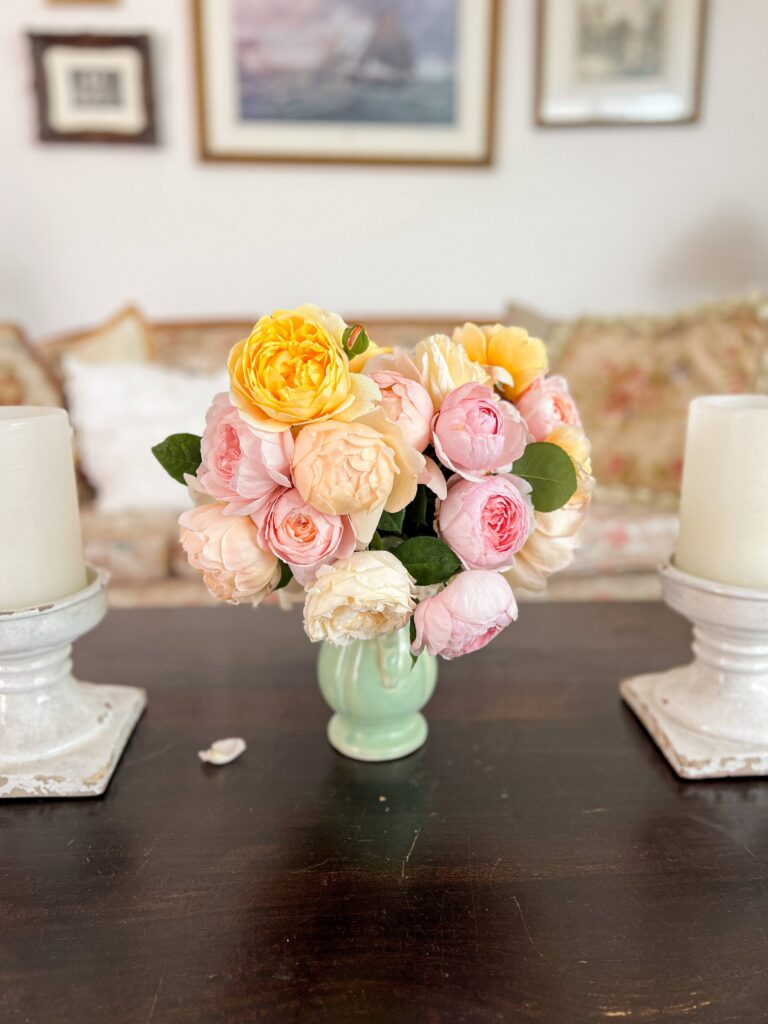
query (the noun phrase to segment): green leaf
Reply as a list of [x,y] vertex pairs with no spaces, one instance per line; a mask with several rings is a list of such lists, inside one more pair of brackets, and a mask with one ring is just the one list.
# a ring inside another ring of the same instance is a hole
[[384,546],[383,541],[381,537],[378,532],[374,532],[369,545],[370,550],[382,550]]
[[151,449],[155,457],[171,477],[180,483],[185,484],[184,474],[195,475],[201,463],[201,437],[193,434],[181,433],[171,435]]
[[401,534],[405,515],[405,508],[399,512],[393,513],[382,512],[377,528],[378,532],[388,533]]
[[278,560],[279,562],[281,573],[280,579],[273,592],[284,588],[290,581],[293,577],[293,574],[289,566],[281,560]]
[[369,338],[364,328],[360,325],[354,325],[346,328],[343,333],[342,339],[345,351],[350,359],[365,352],[369,346]]
[[567,453],[557,445],[545,442],[534,442],[527,446],[522,456],[513,464],[512,473],[522,478],[531,484],[532,488],[531,498],[535,509],[540,512],[551,512],[563,507],[577,490],[577,480],[574,465]]
[[460,570],[461,564],[452,550],[442,541],[434,537],[420,536],[404,541],[393,553],[403,564],[413,577],[418,585],[425,586],[442,582]]
[[426,484],[419,484],[416,495],[409,508],[413,517],[414,524],[418,526],[423,526],[427,525],[427,516],[428,496]]
[[[414,618],[411,618],[410,623],[410,646],[412,646],[416,638],[416,630]],[[411,650],[410,654],[411,658],[411,670],[415,666],[418,660],[418,655],[413,654]]]

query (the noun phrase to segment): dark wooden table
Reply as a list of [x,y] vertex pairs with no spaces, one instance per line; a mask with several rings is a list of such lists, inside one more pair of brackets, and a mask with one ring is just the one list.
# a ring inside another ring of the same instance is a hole
[[[327,711],[314,682],[314,655],[295,618],[271,609],[115,612],[75,652],[81,678],[146,685],[150,704],[105,797],[88,801],[17,802],[0,805],[0,1023],[5,1024],[236,1024],[255,1021],[389,1024],[485,1022],[755,1022],[768,1021],[768,781],[679,782],[618,697],[620,676],[670,666],[687,655],[688,627],[659,605],[523,606],[519,623],[482,653],[441,666],[427,747],[401,762],[365,766],[336,756],[324,739]],[[243,734],[250,746],[240,760],[222,769],[203,766],[195,753],[215,738]]]

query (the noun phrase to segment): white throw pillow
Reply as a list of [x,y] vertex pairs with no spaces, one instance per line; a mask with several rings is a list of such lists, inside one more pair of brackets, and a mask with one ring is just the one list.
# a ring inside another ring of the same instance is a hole
[[70,357],[64,363],[65,386],[71,418],[84,471],[97,492],[96,506],[98,511],[109,514],[130,511],[180,511],[190,504],[186,489],[166,474],[151,452],[152,447],[172,433],[203,434],[206,411],[216,393],[229,389],[226,369],[211,375],[194,374],[149,363],[89,364]]

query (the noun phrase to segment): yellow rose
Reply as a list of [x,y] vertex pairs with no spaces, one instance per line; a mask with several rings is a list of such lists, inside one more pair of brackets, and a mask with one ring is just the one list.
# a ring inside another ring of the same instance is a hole
[[471,360],[482,365],[494,376],[493,370],[497,367],[511,376],[512,384],[500,379],[505,397],[515,402],[531,384],[548,371],[548,360],[545,345],[540,339],[529,336],[527,331],[518,327],[507,327],[500,324],[480,326],[472,323],[467,323],[453,331],[453,340],[462,346]]
[[464,349],[445,335],[438,334],[428,337],[417,345],[413,353],[412,360],[437,410],[451,392],[461,385],[470,382],[477,382],[492,387],[492,381],[490,376],[481,365],[470,359]]
[[379,409],[367,416],[350,424],[330,420],[305,426],[296,438],[293,465],[294,483],[303,499],[319,511],[329,515],[350,515],[359,542],[367,544],[373,535],[382,511],[399,512],[415,497],[418,478],[425,466],[425,459],[405,442],[397,426],[389,422]]
[[307,304],[292,311],[279,311],[259,319],[248,338],[233,346],[228,359],[232,399],[245,419],[258,428],[275,431],[287,430],[292,426],[330,418],[348,421],[372,409],[380,393],[371,380],[351,371],[342,338],[346,325],[337,315]]

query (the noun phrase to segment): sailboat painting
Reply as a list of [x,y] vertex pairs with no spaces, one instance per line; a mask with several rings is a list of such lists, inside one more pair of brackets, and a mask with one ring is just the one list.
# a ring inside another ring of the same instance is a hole
[[496,0],[196,0],[204,157],[223,158],[483,163],[489,159]]
[[452,124],[456,116],[457,38],[458,0],[316,0],[295,4],[279,0],[235,0],[235,21],[241,116],[245,120],[310,121],[374,124]]

